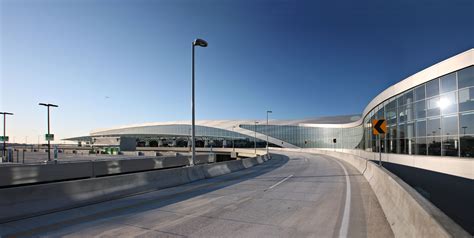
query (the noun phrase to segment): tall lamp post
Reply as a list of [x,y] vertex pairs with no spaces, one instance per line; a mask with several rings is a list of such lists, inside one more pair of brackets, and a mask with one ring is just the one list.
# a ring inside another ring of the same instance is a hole
[[50,140],[54,138],[51,138],[50,129],[50,107],[58,107],[58,105],[42,103],[39,103],[40,106],[44,106],[47,107],[47,116],[48,130],[47,137],[49,138],[45,138],[48,140],[48,161],[51,161],[51,156],[50,150],[51,152]]
[[3,158],[7,156],[5,156],[6,154],[6,116],[9,115],[14,115],[13,113],[5,112],[0,112],[0,115],[3,115],[3,146],[2,160],[3,162]]
[[258,122],[256,121],[255,120],[254,129],[255,134],[254,137],[254,148],[255,152],[254,152],[256,156],[257,152],[256,154],[256,147],[257,149],[256,144],[256,134],[257,134],[256,130]]
[[266,151],[267,155],[269,153],[269,149],[268,146],[269,148],[268,135],[268,127],[269,117],[269,113],[273,113],[272,112],[271,110],[267,110],[267,115],[266,128],[265,133],[266,131]]
[[191,166],[194,166],[195,156],[195,47],[198,46],[202,47],[206,47],[209,45],[208,44],[205,40],[201,39],[195,39],[192,43],[192,143],[192,155]]

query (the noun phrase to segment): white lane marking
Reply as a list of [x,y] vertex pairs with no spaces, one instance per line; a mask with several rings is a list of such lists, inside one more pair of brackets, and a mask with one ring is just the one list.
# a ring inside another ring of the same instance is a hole
[[294,175],[290,175],[288,176],[275,184],[265,190],[273,189],[271,188],[273,188],[284,182],[293,176]]
[[349,176],[347,171],[345,167],[336,159],[334,159],[339,165],[343,170],[345,174],[346,184],[346,193],[344,209],[343,218],[341,224],[341,226],[339,232],[339,237],[348,237],[349,222],[351,205],[351,186]]

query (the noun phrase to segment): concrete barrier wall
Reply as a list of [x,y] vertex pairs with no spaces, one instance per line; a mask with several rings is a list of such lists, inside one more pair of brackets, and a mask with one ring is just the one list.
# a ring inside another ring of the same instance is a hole
[[4,166],[0,167],[0,187],[15,185],[37,183],[73,179],[92,177],[92,163],[88,162],[83,163],[74,163],[54,164],[32,165],[26,165]]
[[[127,159],[105,160],[87,161],[66,163],[50,164],[24,165],[18,165],[4,166],[0,167],[0,187],[6,187],[16,185],[40,183],[69,180],[104,176],[143,171],[166,168],[176,167],[189,165],[190,157],[182,156],[178,156],[174,157],[150,157]],[[195,159],[195,164],[203,164],[215,161],[215,157],[210,156],[206,154],[198,154]]]
[[451,219],[402,180],[387,170],[368,160],[374,158],[363,158],[356,155],[336,151],[313,149],[281,149],[279,150],[293,151],[323,154],[331,156],[347,162],[356,168],[368,181],[377,197],[379,202],[396,237],[471,237],[469,234]]
[[[413,167],[437,172],[470,179],[474,179],[474,160],[470,158],[443,156],[408,155],[404,154],[386,153],[382,153],[381,158],[382,162],[387,162],[399,164]],[[371,152],[358,149],[328,149],[317,149],[320,150],[325,150],[341,152],[348,154],[356,155],[360,157],[372,160],[379,160],[379,152]]]
[[15,187],[0,189],[0,223],[6,222],[52,212],[76,207],[108,200],[119,198],[125,196],[179,185],[202,179],[218,176],[254,166],[267,160],[267,155],[256,158],[249,158],[245,159],[211,164],[198,165],[191,167],[176,168],[163,170],[158,170],[139,173],[134,173],[61,182]]

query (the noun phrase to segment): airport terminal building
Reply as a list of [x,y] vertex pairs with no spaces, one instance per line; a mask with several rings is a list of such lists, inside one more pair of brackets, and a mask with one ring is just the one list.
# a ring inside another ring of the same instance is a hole
[[[438,63],[415,74],[386,89],[374,98],[360,115],[338,116],[299,120],[269,120],[267,125],[267,120],[220,120],[196,122],[197,147],[254,147],[254,139],[258,147],[265,147],[267,141],[273,147],[300,149],[333,149],[377,154],[380,150],[391,162],[403,164],[468,178],[472,177],[472,160],[474,156],[474,48]],[[103,138],[135,138],[138,146],[160,147],[164,146],[177,147],[190,146],[190,121],[140,124],[93,131],[89,136],[70,139],[90,143]],[[377,139],[372,133],[372,119],[387,119],[387,134],[381,137],[381,146],[378,145]],[[449,161],[449,166],[443,161]]]

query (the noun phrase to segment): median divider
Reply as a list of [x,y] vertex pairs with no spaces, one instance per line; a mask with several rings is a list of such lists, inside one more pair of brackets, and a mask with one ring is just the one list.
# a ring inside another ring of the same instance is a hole
[[423,197],[413,188],[398,177],[389,171],[375,163],[369,161],[370,158],[364,158],[351,154],[342,152],[320,149],[274,149],[276,150],[302,152],[328,155],[344,161],[355,167],[366,179],[369,183],[377,198],[396,237],[473,237],[434,205]]
[[[145,171],[167,168],[187,166],[191,157],[187,156],[177,155],[178,156],[156,157],[147,157],[126,159],[104,160],[84,161],[42,164],[18,165],[0,166],[0,189],[6,187],[52,182],[71,180],[105,176]],[[198,154],[195,159],[195,164],[206,164],[211,161],[210,156],[206,154]]]
[[49,213],[96,203],[132,195],[156,190],[180,185],[207,178],[209,178],[230,173],[260,164],[270,158],[266,154],[255,158],[251,158],[208,164],[204,164],[187,167],[174,168],[135,173],[119,174],[111,176],[99,177],[95,177],[84,179],[51,183],[14,187],[0,189],[0,223],[4,223],[12,221]]

